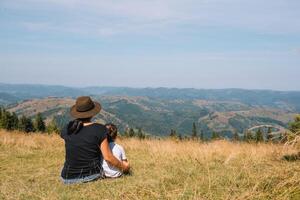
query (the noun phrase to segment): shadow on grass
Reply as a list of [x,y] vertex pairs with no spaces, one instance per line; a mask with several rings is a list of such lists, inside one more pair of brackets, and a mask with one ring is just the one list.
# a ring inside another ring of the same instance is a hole
[[283,158],[283,160],[290,162],[292,162],[299,161],[300,159],[300,152],[297,153],[288,155],[284,155]]
[[129,170],[128,172],[124,172],[123,176],[133,176],[134,175],[133,170]]

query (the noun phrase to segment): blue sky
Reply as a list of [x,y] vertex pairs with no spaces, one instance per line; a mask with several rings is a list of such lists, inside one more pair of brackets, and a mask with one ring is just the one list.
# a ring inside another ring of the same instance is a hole
[[175,0],[115,0],[111,1],[93,0],[85,1],[73,0],[0,0],[0,82],[13,83],[27,83],[54,84],[83,87],[92,85],[103,86],[158,87],[230,88],[289,90],[300,90],[299,76],[300,72],[300,0],[187,0],[183,1]]

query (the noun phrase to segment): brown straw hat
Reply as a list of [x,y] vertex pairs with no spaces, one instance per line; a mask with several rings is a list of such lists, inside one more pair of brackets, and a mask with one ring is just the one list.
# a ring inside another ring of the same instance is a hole
[[78,97],[74,106],[72,106],[70,112],[71,116],[77,119],[84,118],[90,118],[94,116],[99,113],[101,109],[101,105],[97,102],[92,101],[92,99],[88,96],[80,96],[82,97]]

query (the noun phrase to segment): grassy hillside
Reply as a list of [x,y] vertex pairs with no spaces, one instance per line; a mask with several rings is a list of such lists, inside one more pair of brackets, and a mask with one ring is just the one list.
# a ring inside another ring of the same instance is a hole
[[20,133],[10,133],[0,130],[0,199],[136,199],[244,199],[300,199],[300,174],[299,161],[289,162],[282,160],[283,155],[293,153],[299,150],[293,147],[276,144],[260,144],[232,143],[225,141],[217,141],[210,143],[200,143],[192,141],[179,142],[168,140],[149,140],[141,141],[134,139],[126,139],[119,141],[125,148],[133,168],[133,175],[114,180],[103,180],[87,184],[67,186],[63,185],[59,179],[60,170],[64,161],[64,143],[57,135],[42,135],[38,134],[28,135]]

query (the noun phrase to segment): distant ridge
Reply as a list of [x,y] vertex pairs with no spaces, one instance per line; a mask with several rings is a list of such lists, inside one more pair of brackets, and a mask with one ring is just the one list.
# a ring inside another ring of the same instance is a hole
[[66,97],[75,97],[82,94],[86,94],[84,91],[79,89],[70,87],[55,85],[54,86],[50,85],[30,84],[8,84],[0,83],[0,92],[4,92],[10,94],[15,95],[23,99],[40,98],[49,97],[47,96]]
[[[0,83],[0,92],[9,95],[15,96],[16,100],[20,100],[36,98],[42,98],[51,96],[60,97],[69,97],[74,98],[81,95],[104,96],[142,96],[152,98],[157,98],[170,100],[174,99],[191,100],[198,99],[218,101],[231,101],[240,102],[248,105],[263,106],[267,106],[300,112],[300,91],[284,91],[262,90],[234,89],[201,89],[187,88],[183,89],[175,88],[140,88],[118,87],[88,87],[80,88],[61,86],[26,84],[8,84]],[[0,101],[2,98],[0,94]]]

